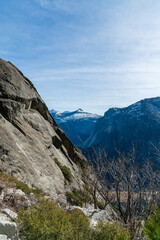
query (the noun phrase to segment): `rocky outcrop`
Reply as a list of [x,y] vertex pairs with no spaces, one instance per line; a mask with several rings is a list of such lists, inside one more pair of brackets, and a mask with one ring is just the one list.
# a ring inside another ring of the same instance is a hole
[[99,222],[99,221],[103,221],[104,223],[107,222],[113,222],[118,219],[118,215],[116,213],[110,206],[109,204],[105,209],[105,210],[96,209],[92,206],[88,206],[81,208],[83,207],[73,206],[72,206],[67,210],[70,211],[74,209],[78,209],[81,210],[84,214],[85,215],[90,219],[90,224],[92,228],[96,227]]
[[0,235],[1,233],[0,237],[2,235],[3,238],[1,239],[16,239],[18,234],[17,231],[17,226],[15,222],[11,222],[10,218],[8,217],[4,214],[0,213]]
[[[71,186],[80,187],[82,183],[81,173],[83,168],[86,166],[86,160],[75,148],[71,142],[55,122],[42,99],[29,79],[28,79],[11,63],[0,59],[0,170],[10,174],[23,181],[31,187],[37,187],[48,193],[55,199],[61,202],[65,202],[65,190],[71,188]],[[66,182],[63,174],[57,164],[55,163],[54,158],[58,158],[62,165],[66,165],[70,170],[72,174],[72,183]]]
[[[29,189],[25,183],[19,182],[13,177],[11,177],[5,174],[1,174],[0,177],[0,240],[20,240],[19,233],[19,226],[17,223],[18,213],[23,209],[28,210],[28,208],[38,203],[38,195],[36,196],[33,192],[27,193],[23,192],[22,190],[17,187],[16,183],[22,184],[21,187],[23,186],[27,187],[24,190]],[[46,196],[40,195],[39,194],[39,198],[41,196],[45,197]],[[32,190],[31,188],[30,191]]]

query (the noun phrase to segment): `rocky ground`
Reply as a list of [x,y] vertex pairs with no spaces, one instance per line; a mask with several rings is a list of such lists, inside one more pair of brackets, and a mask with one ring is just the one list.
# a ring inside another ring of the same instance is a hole
[[37,202],[37,199],[33,193],[27,194],[24,193],[21,189],[17,188],[16,184],[12,181],[10,177],[6,175],[1,175],[0,178],[0,240],[5,240],[9,239],[14,240],[18,240],[18,230],[16,220],[19,211],[23,208],[27,209],[29,207]]
[[[17,221],[16,220],[19,212],[22,208],[27,210],[30,207],[35,204],[39,201],[39,196],[43,197],[41,196],[43,195],[37,195],[32,192],[26,194],[23,190],[17,187],[20,186],[26,190],[24,191],[31,191],[31,189],[27,188],[28,186],[18,181],[14,178],[8,175],[1,173],[0,174],[0,240],[20,240],[18,229]],[[114,212],[109,206],[104,210],[96,209],[91,205],[86,205],[86,206],[82,208],[77,206],[73,206],[67,207],[66,205],[66,210],[69,211],[76,208],[80,209],[90,220],[91,226],[94,228],[100,220],[103,220],[104,222],[108,221],[112,221],[117,217]],[[51,198],[48,196],[42,196],[45,198]]]

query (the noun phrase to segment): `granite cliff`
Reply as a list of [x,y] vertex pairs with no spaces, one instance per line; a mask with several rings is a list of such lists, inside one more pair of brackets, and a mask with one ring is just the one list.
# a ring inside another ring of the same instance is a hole
[[[44,102],[29,79],[24,76],[22,72],[15,67],[12,63],[0,59],[0,170],[14,176],[18,179],[26,183],[31,187],[37,187],[50,194],[53,198],[63,202],[65,202],[65,191],[74,186],[78,188],[82,185],[82,170],[86,165],[86,160],[75,148],[70,140],[60,128],[54,120]],[[63,173],[55,160],[56,157],[61,165],[70,169],[72,176],[72,181],[70,182],[66,181]]]

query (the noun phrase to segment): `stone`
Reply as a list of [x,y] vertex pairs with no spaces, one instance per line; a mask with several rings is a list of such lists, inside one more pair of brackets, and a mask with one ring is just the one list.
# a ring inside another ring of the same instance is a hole
[[15,193],[15,189],[11,188],[9,188],[7,189],[5,194],[7,195],[11,195]]
[[8,239],[6,235],[1,235],[0,233],[0,240],[11,240],[9,239]]
[[6,189],[6,192],[5,190],[3,201],[7,203],[9,206],[13,206],[18,209],[23,208],[21,207],[27,208],[31,206],[31,203],[29,199],[25,193],[20,189],[8,188],[10,189]]
[[13,219],[17,218],[18,215],[16,215],[18,214],[13,211],[7,208],[3,208],[5,209],[1,209],[1,212],[8,215],[9,217]]
[[25,196],[25,193],[20,189],[18,189],[15,191],[15,195],[21,196]]
[[107,222],[108,221],[113,222],[114,220],[117,216],[116,214],[109,205],[108,205],[105,210],[96,209],[92,206],[88,206],[81,208],[83,207],[73,206],[69,207],[68,211],[69,210],[70,211],[74,209],[78,209],[82,211],[90,220],[91,227],[96,227],[96,226],[101,219],[103,222]]
[[1,235],[5,235],[9,238],[12,238],[17,236],[17,227],[16,223],[10,221],[10,219],[3,214],[0,214],[0,233]]
[[0,203],[2,203],[4,198],[4,192],[2,191],[0,195]]
[[27,196],[31,204],[32,205],[36,204],[38,200],[37,199],[33,193],[30,193],[29,196]]
[[93,213],[92,217],[91,218],[91,225],[92,227],[96,227],[96,226],[101,219],[103,222],[111,221],[113,220],[110,214],[105,210],[100,210],[100,211]]

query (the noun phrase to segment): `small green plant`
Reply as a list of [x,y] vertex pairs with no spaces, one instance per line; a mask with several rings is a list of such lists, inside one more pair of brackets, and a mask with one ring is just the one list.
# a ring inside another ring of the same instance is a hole
[[82,154],[82,150],[80,148],[76,147],[76,149],[78,152]]
[[97,205],[99,209],[104,210],[105,208],[105,202],[101,201],[97,201]]
[[71,192],[67,191],[66,194],[67,201],[72,205],[74,205],[82,207],[83,205],[83,203],[81,195],[77,194],[79,193]]
[[149,220],[146,221],[144,225],[144,234],[147,240],[159,240],[160,238],[160,212],[154,208],[153,210],[154,210],[153,214],[150,216]]
[[57,164],[60,169],[62,165],[61,164],[57,158],[54,158],[55,163]]
[[66,181],[67,180],[68,182],[72,182],[72,175],[71,171],[66,165],[62,165],[57,158],[54,158],[55,163],[57,164],[61,171]]
[[82,207],[84,204],[89,203],[91,204],[92,202],[91,198],[88,193],[84,190],[78,189],[74,187],[72,190],[72,192],[66,192],[66,197],[68,202],[72,205],[74,205]]
[[68,167],[64,165],[64,166],[61,167],[61,170],[64,176],[64,177],[67,181],[72,182],[72,175],[71,171]]
[[92,232],[93,232],[91,228],[90,227],[90,222],[88,218],[83,214],[81,210],[77,209],[73,209],[70,213],[70,220],[69,220],[72,226],[73,231],[72,232],[72,238],[70,239],[77,240],[95,240],[92,237]]

